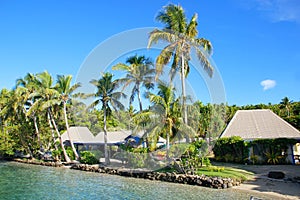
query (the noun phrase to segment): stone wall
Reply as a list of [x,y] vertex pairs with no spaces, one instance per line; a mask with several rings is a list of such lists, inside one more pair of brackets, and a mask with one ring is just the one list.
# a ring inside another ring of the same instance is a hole
[[[161,172],[155,172],[147,170],[141,169],[116,168],[102,167],[98,165],[77,164],[73,164],[68,167],[71,169],[98,173],[102,173],[114,175],[118,175],[128,177],[150,179],[148,180],[153,180],[185,184],[214,188],[219,189],[223,189],[230,188],[234,186],[239,186],[240,182],[229,178],[209,177],[204,175],[198,176],[200,175],[179,174],[172,172],[173,173],[165,172],[167,173]],[[14,161],[29,164],[40,165],[44,166],[57,167],[64,167],[65,165],[61,163],[53,162],[46,162],[34,160],[30,160],[14,159]]]
[[71,169],[78,170],[93,172],[124,176],[128,177],[141,178],[152,180],[164,181],[169,182],[185,184],[201,186],[219,189],[223,189],[230,188],[234,186],[239,186],[240,182],[234,180],[229,178],[209,177],[204,175],[198,176],[200,175],[192,175],[171,173],[167,172],[165,173],[159,172],[155,172],[144,170],[130,169],[124,168],[120,168],[112,169],[114,168],[101,167],[97,165],[75,164],[71,166]]

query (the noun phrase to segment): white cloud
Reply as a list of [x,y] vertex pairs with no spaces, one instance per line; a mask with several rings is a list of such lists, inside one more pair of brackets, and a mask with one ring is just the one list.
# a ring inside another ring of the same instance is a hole
[[276,81],[274,80],[267,79],[265,80],[264,80],[260,82],[261,86],[263,86],[263,90],[266,91],[264,90],[268,90],[275,87],[276,85]]
[[300,23],[300,1],[298,0],[250,0],[242,7],[245,7],[249,9],[255,9],[262,13],[263,15],[273,22],[287,21],[291,21]]

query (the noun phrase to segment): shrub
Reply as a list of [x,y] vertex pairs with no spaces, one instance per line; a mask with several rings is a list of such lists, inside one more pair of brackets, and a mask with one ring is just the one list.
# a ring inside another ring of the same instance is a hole
[[66,149],[67,154],[71,160],[75,160],[75,155],[71,147],[69,145]]
[[242,138],[237,136],[233,136],[233,137],[222,138],[218,139],[213,149],[214,154],[217,161],[234,162],[241,163],[248,157],[249,151],[248,147],[248,143],[244,142]]
[[81,154],[80,161],[81,163],[86,164],[96,164],[100,162],[98,160],[92,152],[88,151],[83,151],[79,154]]

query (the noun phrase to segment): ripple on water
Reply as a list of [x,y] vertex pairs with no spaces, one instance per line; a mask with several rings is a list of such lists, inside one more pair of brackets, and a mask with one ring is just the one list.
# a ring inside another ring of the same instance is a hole
[[160,199],[171,199],[169,200],[181,199],[249,199],[251,194],[241,191],[234,191],[229,189],[225,190],[219,190],[201,187],[179,184],[170,183],[125,177],[79,171],[62,168],[55,168],[10,162],[0,162],[0,199],[87,199],[106,199],[110,200],[121,199],[141,199],[145,200]]

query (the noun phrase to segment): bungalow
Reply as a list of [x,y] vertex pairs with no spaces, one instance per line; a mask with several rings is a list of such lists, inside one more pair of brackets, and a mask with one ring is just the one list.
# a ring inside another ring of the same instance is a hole
[[288,138],[295,139],[299,142],[295,145],[290,145],[287,152],[288,155],[287,160],[293,163],[299,163],[300,148],[299,144],[300,140],[300,131],[295,128],[270,110],[268,109],[260,109],[256,110],[240,110],[236,112],[236,113],[220,137],[224,137],[239,136],[246,141],[252,141],[256,139],[265,139]]
[[[70,127],[68,131],[69,131],[70,138],[71,137],[74,144],[87,143],[93,143],[94,141],[94,136],[87,127]],[[65,144],[69,144],[69,138],[66,130],[62,135],[62,140]]]
[[[104,132],[101,132],[94,136],[87,127],[69,127],[69,133],[71,138],[78,152],[85,150],[92,150],[96,152],[104,152]],[[117,151],[117,145],[128,143],[133,144],[133,146],[137,146],[141,145],[142,141],[143,133],[141,132],[136,133],[132,133],[132,131],[126,131],[120,130],[122,131],[117,131],[107,132],[107,144],[109,147],[109,153],[112,157]],[[65,145],[70,146],[69,138],[66,130],[62,135],[62,139]],[[157,145],[159,146],[165,144],[165,139],[160,137]]]

